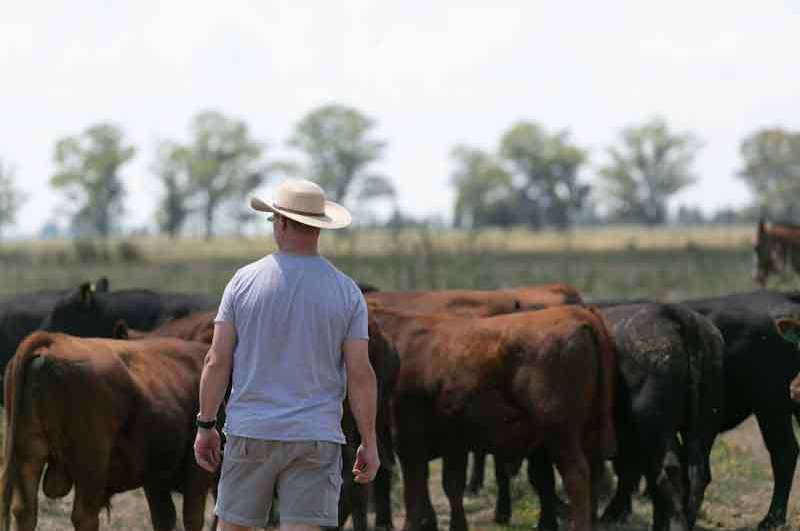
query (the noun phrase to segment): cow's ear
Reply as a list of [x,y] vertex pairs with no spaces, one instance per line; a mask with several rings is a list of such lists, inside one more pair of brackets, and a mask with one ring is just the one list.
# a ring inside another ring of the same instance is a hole
[[128,326],[125,320],[119,320],[115,323],[112,334],[112,338],[119,339],[129,339]]
[[786,340],[795,345],[800,347],[800,320],[787,318],[782,318],[777,320],[775,324],[779,334]]
[[95,292],[101,292],[105,293],[109,291],[109,280],[105,277],[101,277],[94,283]]
[[87,307],[93,306],[94,300],[94,290],[92,284],[87,282],[80,286],[80,296],[81,304]]

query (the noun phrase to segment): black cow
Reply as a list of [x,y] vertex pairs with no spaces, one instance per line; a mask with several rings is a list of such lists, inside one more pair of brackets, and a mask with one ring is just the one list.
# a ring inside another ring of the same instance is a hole
[[684,306],[649,303],[604,308],[601,312],[615,340],[620,368],[615,414],[620,452],[614,462],[618,478],[617,492],[603,515],[606,521],[622,521],[631,513],[631,496],[643,474],[647,478],[654,506],[653,530],[688,529],[693,528],[707,485],[711,482],[710,455],[713,442],[722,425],[724,404],[723,339],[718,329],[707,319]]
[[[0,297],[0,405],[3,401],[2,390],[2,376],[9,361],[24,338],[38,328],[59,300],[61,300],[70,290],[49,290],[36,292],[4,296]],[[107,292],[109,283],[106,278],[102,277],[93,285],[85,284],[97,292]]]
[[798,446],[792,428],[792,414],[800,421],[800,407],[791,401],[788,390],[790,383],[800,369],[800,360],[795,347],[783,339],[776,330],[773,317],[800,314],[800,293],[783,293],[775,291],[757,291],[705,299],[698,299],[685,302],[687,306],[709,317],[722,333],[725,341],[724,368],[727,396],[723,429],[728,430],[737,426],[752,414],[756,416],[765,444],[770,455],[774,485],[771,503],[767,513],[758,525],[760,529],[774,528],[785,524],[788,500],[798,455]]
[[109,337],[118,321],[123,320],[132,328],[137,330],[150,331],[169,320],[186,316],[193,312],[214,309],[218,303],[205,295],[178,293],[159,293],[144,289],[121,290],[109,293],[96,292],[89,284],[84,284],[66,295],[59,301],[41,324],[41,330],[63,332],[82,337]]

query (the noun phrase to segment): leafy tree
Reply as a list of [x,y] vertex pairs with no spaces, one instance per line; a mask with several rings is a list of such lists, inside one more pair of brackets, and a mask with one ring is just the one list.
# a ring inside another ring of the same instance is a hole
[[187,204],[191,190],[189,179],[189,169],[190,153],[186,147],[170,142],[162,142],[158,149],[155,162],[153,168],[158,178],[165,188],[165,193],[160,202],[157,218],[161,230],[174,238],[178,236],[191,210]]
[[0,241],[2,238],[3,230],[6,226],[10,226],[15,222],[17,212],[20,206],[25,199],[25,195],[14,186],[14,169],[0,160]]
[[515,181],[520,183],[519,193],[538,205],[543,223],[562,229],[568,228],[573,222],[576,214],[587,200],[590,190],[589,186],[580,182],[578,176],[581,167],[587,160],[586,152],[570,143],[568,132],[564,131],[553,134],[546,132],[540,125],[533,122],[519,122],[510,128],[503,136],[500,143],[500,156],[509,163],[515,175]]
[[318,183],[337,202],[346,203],[356,187],[358,199],[367,200],[380,197],[391,197],[395,195],[395,190],[390,181],[383,176],[368,172],[368,166],[379,159],[382,155],[386,145],[384,141],[371,138],[370,133],[374,126],[374,121],[353,108],[339,105],[328,105],[313,110],[298,123],[292,136],[289,141],[289,145],[303,151],[308,159],[304,172],[307,178]]
[[208,111],[198,114],[192,121],[193,142],[184,148],[187,167],[190,194],[199,196],[205,225],[205,235],[208,240],[213,235],[215,219],[218,208],[227,201],[244,197],[263,182],[267,176],[268,169],[259,165],[265,146],[251,138],[247,125],[242,121],[231,119],[216,111]]
[[800,195],[800,132],[793,132],[776,128],[757,131],[743,140],[740,149],[744,164],[738,175],[752,191],[761,210],[774,216],[789,219],[800,219],[800,208],[796,205]]
[[456,162],[456,168],[453,174],[452,182],[456,189],[456,201],[453,216],[453,225],[457,228],[478,228],[493,225],[507,226],[513,224],[515,211],[505,208],[507,203],[513,192],[511,185],[511,174],[504,169],[496,158],[483,151],[462,146],[458,146],[452,150],[451,156]]
[[691,165],[700,146],[699,140],[691,133],[672,133],[663,119],[656,118],[640,126],[626,128],[622,132],[622,146],[607,149],[612,161],[599,169],[599,174],[606,187],[606,192],[611,204],[613,216],[622,221],[642,222],[651,225],[663,223],[667,217],[667,202],[669,197],[695,181],[696,177],[691,172]]
[[65,192],[70,203],[80,205],[73,215],[73,227],[86,226],[104,238],[110,234],[120,217],[125,189],[119,174],[120,168],[134,156],[135,148],[124,143],[122,130],[113,124],[103,123],[89,127],[79,136],[64,137],[56,143],[54,157],[58,169],[51,179],[52,186]]

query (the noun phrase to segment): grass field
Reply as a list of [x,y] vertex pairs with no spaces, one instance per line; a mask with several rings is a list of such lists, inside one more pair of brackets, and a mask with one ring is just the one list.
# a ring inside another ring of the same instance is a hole
[[[572,283],[587,299],[648,297],[668,301],[756,289],[751,279],[753,227],[703,228],[685,230],[667,229],[650,231],[634,228],[584,230],[566,234],[553,232],[497,231],[474,234],[412,230],[399,233],[373,231],[324,236],[322,250],[334,264],[359,281],[373,284],[384,290],[463,288],[493,288],[558,281]],[[159,290],[204,292],[218,297],[236,269],[274,249],[270,237],[216,239],[211,242],[149,238],[82,248],[65,241],[23,242],[0,246],[0,293],[62,288],[107,275],[113,288],[146,287]],[[713,482],[708,491],[699,527],[703,529],[751,529],[766,512],[771,494],[769,459],[753,420],[721,437],[713,452]],[[140,530],[151,529],[143,495],[138,491],[114,497],[110,519],[102,516],[102,529]],[[530,529],[538,518],[539,506],[522,474],[513,481],[514,511],[511,529]],[[471,528],[492,531],[504,528],[493,523],[494,489],[488,469],[486,490],[466,503]],[[42,500],[39,530],[69,529],[70,497],[63,500]],[[441,529],[447,526],[448,505],[440,487],[438,463],[433,462],[431,485]],[[649,530],[650,503],[640,498],[631,524],[618,530]],[[788,274],[770,284],[771,288],[796,289],[800,282]],[[396,528],[403,523],[399,480],[395,490]],[[794,494],[790,506],[790,528],[800,525]]]

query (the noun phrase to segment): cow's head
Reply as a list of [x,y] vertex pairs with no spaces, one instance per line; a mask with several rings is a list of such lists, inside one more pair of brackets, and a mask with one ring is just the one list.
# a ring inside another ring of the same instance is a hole
[[766,226],[764,219],[762,217],[759,221],[754,249],[753,266],[753,278],[762,288],[765,287],[768,276],[774,273],[779,273],[783,270],[785,262],[785,257],[784,248],[779,239],[774,237]]
[[53,332],[62,332],[83,337],[109,337],[114,329],[115,322],[111,322],[107,316],[101,294],[108,290],[107,280],[101,278],[98,283],[84,283],[59,300],[41,324],[40,329]]
[[[786,340],[797,347],[800,351],[800,318],[781,318],[776,320],[775,325],[779,334]],[[790,397],[795,402],[800,402],[800,373],[790,382]]]

